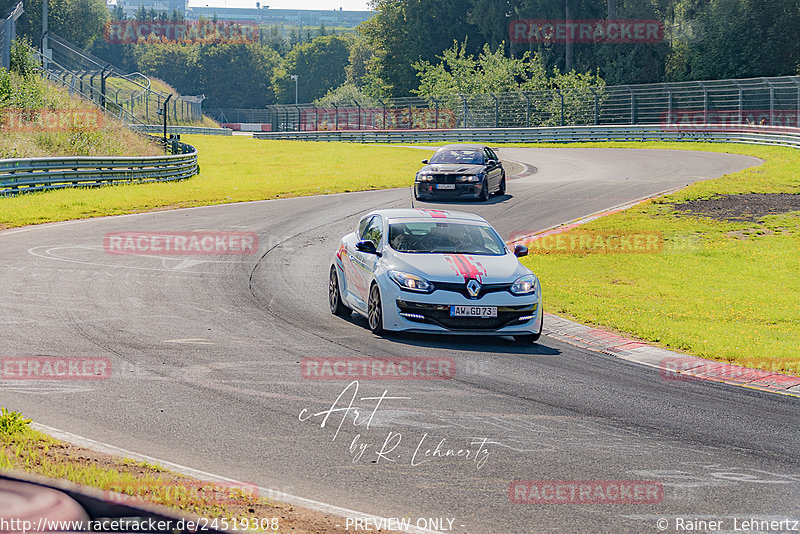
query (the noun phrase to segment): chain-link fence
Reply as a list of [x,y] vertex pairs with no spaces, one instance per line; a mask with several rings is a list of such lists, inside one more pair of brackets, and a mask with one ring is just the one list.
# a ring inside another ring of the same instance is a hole
[[549,126],[680,124],[762,124],[780,126],[797,126],[800,122],[800,76],[782,77],[580,88],[534,92],[452,95],[426,99],[418,98],[404,98],[379,101],[367,106],[347,101],[323,107],[310,104],[269,106],[265,109],[211,109],[206,112],[220,122],[266,123],[271,131],[386,130],[403,129],[504,128]]
[[137,121],[145,124],[162,123],[165,101],[169,122],[175,124],[190,124],[202,121],[202,96],[186,96],[178,95],[167,102],[169,94],[156,88],[148,77],[140,73],[127,73],[50,32],[47,39],[53,56],[42,62],[50,78],[68,79],[70,88],[84,94],[112,112],[125,117],[135,117]]

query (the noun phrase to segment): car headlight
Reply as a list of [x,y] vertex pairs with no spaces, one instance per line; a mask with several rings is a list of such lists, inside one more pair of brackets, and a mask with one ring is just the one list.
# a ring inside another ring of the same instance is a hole
[[428,293],[432,292],[434,288],[433,284],[422,278],[411,274],[398,271],[389,271],[388,274],[389,278],[397,284],[401,289],[423,293]]
[[524,295],[528,295],[536,293],[538,284],[536,278],[532,273],[519,278],[511,285],[510,291],[512,294],[520,296]]
[[417,181],[424,182],[428,182],[433,180],[433,176],[430,174],[417,174],[416,179],[417,177]]
[[462,176],[458,177],[458,181],[461,182],[473,183],[478,182],[482,179],[479,175],[470,175],[468,176]]

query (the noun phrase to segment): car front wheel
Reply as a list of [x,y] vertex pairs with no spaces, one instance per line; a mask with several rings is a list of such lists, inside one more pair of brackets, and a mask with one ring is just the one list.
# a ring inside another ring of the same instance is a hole
[[539,332],[535,334],[513,336],[515,341],[522,344],[532,344],[538,341],[542,335],[543,327],[543,316],[542,318],[542,322],[540,326]]
[[332,266],[330,271],[329,286],[329,301],[331,313],[336,315],[343,316],[350,312],[349,308],[343,304],[339,287],[338,277],[335,266]]
[[489,184],[488,179],[487,177],[484,181],[482,189],[480,195],[479,200],[482,201],[487,201],[489,198]]
[[377,284],[373,284],[370,290],[368,301],[368,321],[370,330],[377,335],[383,333],[383,320],[381,300],[380,291]]
[[501,196],[505,195],[506,189],[506,179],[504,174],[501,179],[497,194]]

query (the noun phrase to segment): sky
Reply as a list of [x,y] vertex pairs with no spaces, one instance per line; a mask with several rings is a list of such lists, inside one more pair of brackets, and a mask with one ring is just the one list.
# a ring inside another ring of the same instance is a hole
[[[267,4],[270,8],[281,9],[332,10],[342,8],[345,10],[364,11],[369,10],[368,5],[368,0],[261,0],[262,6]],[[256,0],[189,0],[189,6],[203,6],[249,8],[255,8]]]

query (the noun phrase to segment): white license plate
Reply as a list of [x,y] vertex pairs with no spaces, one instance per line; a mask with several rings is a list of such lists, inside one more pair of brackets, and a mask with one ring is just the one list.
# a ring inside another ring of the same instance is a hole
[[468,317],[491,318],[497,318],[497,307],[473,306],[450,306],[450,317]]
[[454,190],[455,188],[455,184],[437,184],[436,187],[438,189],[450,190]]

